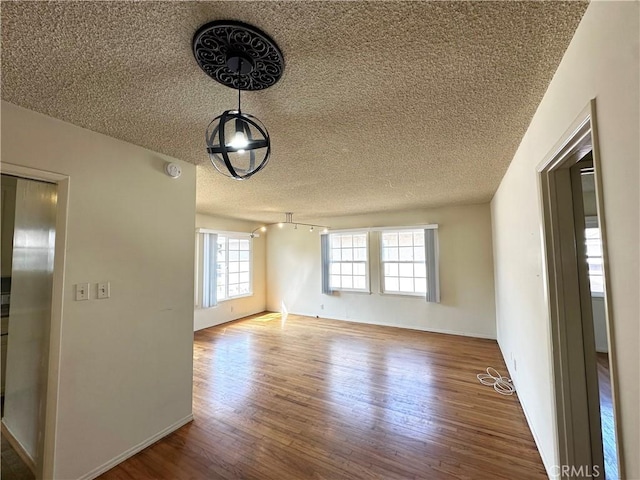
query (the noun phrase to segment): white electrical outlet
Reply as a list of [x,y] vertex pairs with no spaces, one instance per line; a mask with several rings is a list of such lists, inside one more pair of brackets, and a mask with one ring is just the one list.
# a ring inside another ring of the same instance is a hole
[[88,300],[89,298],[89,283],[80,283],[75,285],[76,289],[75,293],[76,301]]
[[110,282],[101,282],[97,284],[97,298],[100,299],[110,298]]

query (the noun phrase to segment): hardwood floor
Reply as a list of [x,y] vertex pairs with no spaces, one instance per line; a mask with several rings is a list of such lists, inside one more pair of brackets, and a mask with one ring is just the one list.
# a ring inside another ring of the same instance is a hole
[[605,465],[605,472],[606,480],[618,480],[617,450],[615,432],[615,425],[612,400],[610,374],[608,353],[597,353],[597,363],[600,405],[600,413],[602,434]]
[[0,435],[1,439],[1,454],[0,469],[2,480],[34,480],[35,476],[13,448],[4,435]]
[[265,314],[196,332],[194,350],[194,421],[101,476],[103,480],[154,478],[163,479],[385,479],[543,479],[547,476],[516,396],[503,396],[477,382],[476,375],[491,365],[504,374],[506,369],[495,341],[289,315],[285,322],[279,314]]

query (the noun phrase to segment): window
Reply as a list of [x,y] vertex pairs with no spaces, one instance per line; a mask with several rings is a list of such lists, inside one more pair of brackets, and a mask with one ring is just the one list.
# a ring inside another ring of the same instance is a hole
[[[373,272],[382,293],[389,293],[422,297],[429,303],[440,303],[438,224],[429,225],[370,229],[379,231],[379,235],[374,237],[374,249],[379,249],[380,269]],[[365,231],[343,231],[321,236],[322,293],[328,295],[336,290],[359,291],[370,293],[369,262],[369,228]]]
[[384,293],[392,293],[424,296],[427,291],[427,271],[425,257],[425,233],[424,229],[415,230],[381,231],[381,255],[382,277],[382,289]]
[[351,232],[349,233],[338,233],[329,235],[329,284],[330,290],[339,290],[360,291],[369,292],[368,271],[368,232]]
[[203,233],[202,238],[202,307],[207,308],[215,305],[220,301],[239,297],[252,295],[252,277],[251,273],[252,253],[252,243],[247,234],[219,233]]
[[249,238],[241,238],[224,235],[218,235],[217,242],[217,300],[222,300],[251,294],[251,273],[250,269],[251,259],[251,243]]
[[[587,227],[585,230],[586,252],[591,293],[596,296],[600,296],[604,294],[603,267],[602,247],[599,227]],[[595,222],[587,222],[591,223]]]

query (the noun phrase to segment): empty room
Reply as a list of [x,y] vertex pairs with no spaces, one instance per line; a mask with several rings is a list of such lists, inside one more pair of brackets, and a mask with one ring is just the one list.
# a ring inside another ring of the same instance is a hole
[[640,3],[633,1],[1,1],[2,346],[1,415],[2,479],[111,480],[138,479],[640,479],[640,44]]

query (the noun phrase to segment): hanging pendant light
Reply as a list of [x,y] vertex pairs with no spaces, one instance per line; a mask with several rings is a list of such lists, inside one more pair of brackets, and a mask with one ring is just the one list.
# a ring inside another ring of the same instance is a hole
[[213,165],[220,173],[238,180],[247,179],[264,168],[269,160],[271,149],[270,137],[266,128],[259,119],[241,111],[241,90],[261,90],[269,87],[279,80],[284,70],[284,60],[281,52],[275,43],[264,33],[252,26],[235,21],[217,21],[205,25],[196,32],[193,41],[194,56],[200,67],[213,79],[224,85],[238,90],[238,110],[227,110],[212,120],[206,131],[207,152]]

